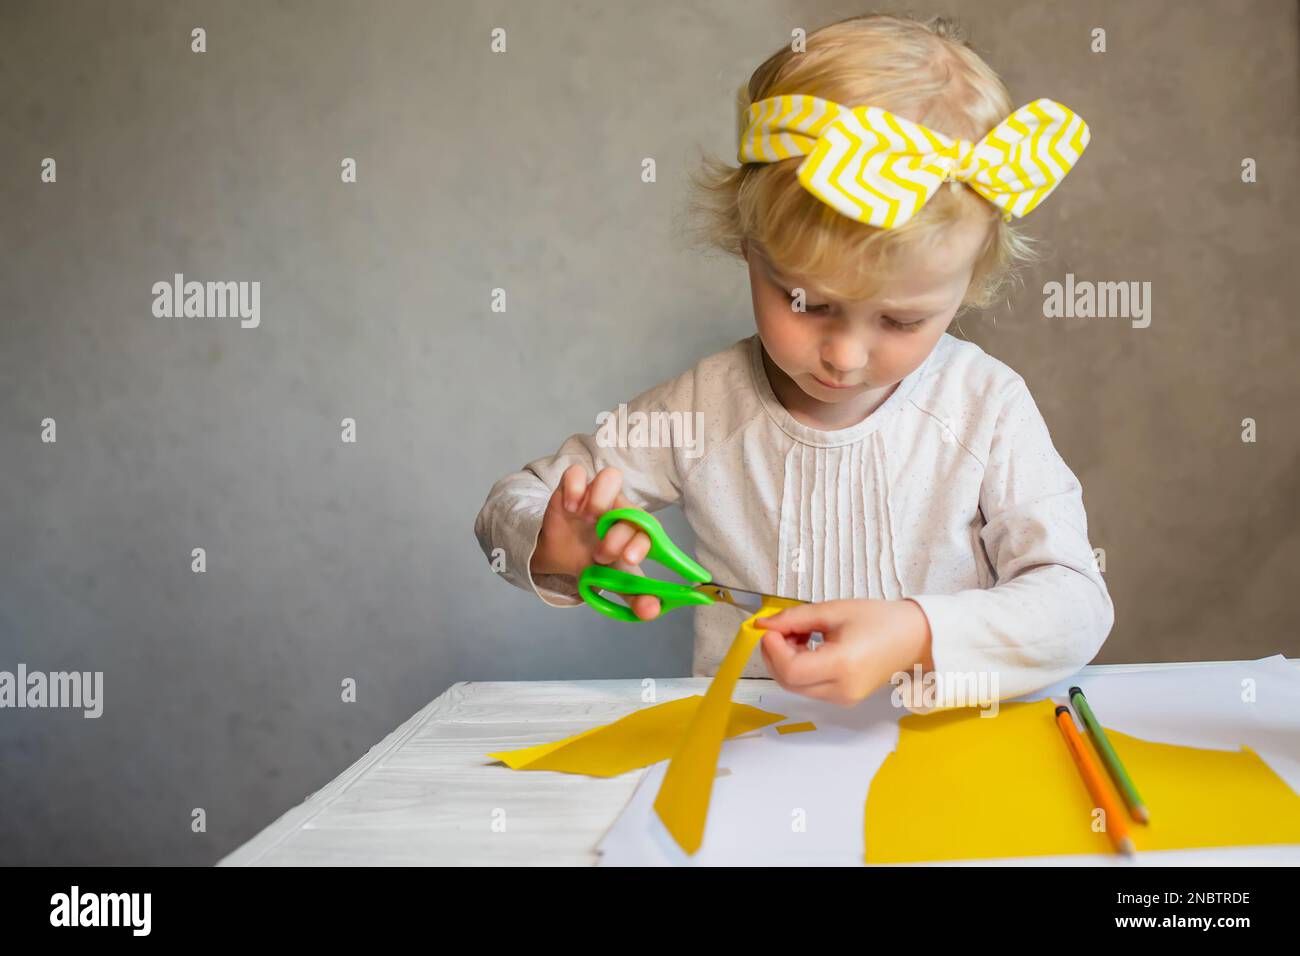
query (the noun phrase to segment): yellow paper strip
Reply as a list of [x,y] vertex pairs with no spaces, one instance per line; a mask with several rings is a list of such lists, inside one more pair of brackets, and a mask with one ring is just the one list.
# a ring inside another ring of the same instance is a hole
[[[981,717],[976,709],[963,709],[902,717],[897,750],[885,759],[870,785],[865,808],[866,863],[885,863],[1113,852],[1105,831],[1094,831],[1094,804],[1055,724],[1055,702],[1001,704],[997,717]],[[1107,728],[1107,735],[1141,793],[1151,814],[1150,825],[1125,820],[1139,851],[1218,846],[1300,843],[1300,797],[1248,747],[1236,752],[1201,749],[1147,741]]]
[[775,729],[779,734],[786,734],[806,732],[817,730],[814,722],[799,722],[777,726]]
[[694,854],[702,843],[717,761],[723,739],[727,711],[735,685],[747,662],[765,631],[752,623],[758,618],[769,616],[798,602],[777,599],[744,621],[713,679],[690,727],[668,766],[654,804],[655,810],[669,832],[686,853]]
[[[547,770],[603,777],[611,777],[670,758],[674,753],[696,714],[703,698],[699,695],[687,697],[640,709],[611,723],[595,727],[564,739],[521,749],[487,754],[518,770]],[[785,715],[767,712],[745,704],[733,704],[726,716],[725,737],[732,737],[784,720]]]

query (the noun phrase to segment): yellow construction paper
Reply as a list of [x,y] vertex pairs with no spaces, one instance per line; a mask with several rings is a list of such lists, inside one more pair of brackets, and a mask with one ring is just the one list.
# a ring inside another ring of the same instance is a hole
[[758,618],[772,615],[799,602],[775,598],[740,625],[737,635],[719,667],[689,728],[666,771],[654,804],[655,811],[680,847],[689,854],[694,854],[702,843],[717,761],[724,735],[726,716],[736,682],[765,631],[752,623]]
[[[871,783],[865,806],[865,862],[882,863],[1115,852],[1105,832],[1093,832],[1094,803],[1055,722],[1055,702],[1002,703],[996,717],[983,717],[969,708],[902,717],[897,750],[886,758]],[[1144,826],[1127,816],[1124,821],[1139,851],[1218,846],[1300,843],[1300,797],[1248,747],[1232,753],[1146,741],[1108,728],[1106,733],[1151,813],[1151,822]],[[1102,765],[1085,733],[1091,755]]]
[[[547,770],[603,777],[611,777],[672,757],[704,698],[699,695],[687,697],[640,709],[611,723],[595,727],[564,739],[523,749],[487,754],[518,770]],[[735,703],[725,715],[725,737],[732,737],[784,720],[786,715],[770,713],[748,705]]]
[[800,722],[777,726],[775,729],[780,735],[812,731],[816,729],[815,723],[810,722]]

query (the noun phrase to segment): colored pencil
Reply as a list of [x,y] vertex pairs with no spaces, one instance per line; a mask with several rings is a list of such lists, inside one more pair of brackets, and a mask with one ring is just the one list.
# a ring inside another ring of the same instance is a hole
[[1149,812],[1138,792],[1134,783],[1106,735],[1104,729],[1096,718],[1081,688],[1074,686],[1069,689],[1069,698],[1082,719],[1105,766],[1125,802],[1133,819],[1146,825],[1149,821]]
[[1105,830],[1117,851],[1131,856],[1135,851],[1135,845],[1128,831],[1123,811],[1111,794],[1104,775],[1087,752],[1083,739],[1077,731],[1069,707],[1060,704],[1055,711],[1058,727],[1061,732],[1096,806],[1100,807],[1105,815]]

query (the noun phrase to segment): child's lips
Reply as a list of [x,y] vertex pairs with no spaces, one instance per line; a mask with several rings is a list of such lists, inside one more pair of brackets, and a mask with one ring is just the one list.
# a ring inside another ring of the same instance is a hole
[[859,387],[857,385],[851,384],[838,384],[824,380],[818,376],[813,375],[814,380],[824,387],[834,389],[847,389]]

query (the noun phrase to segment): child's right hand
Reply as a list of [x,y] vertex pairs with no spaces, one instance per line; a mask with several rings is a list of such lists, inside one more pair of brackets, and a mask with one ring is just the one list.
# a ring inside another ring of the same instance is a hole
[[[650,549],[650,538],[637,527],[626,522],[618,522],[608,529],[603,539],[597,537],[595,527],[597,520],[606,512],[614,508],[635,507],[621,492],[622,474],[617,468],[603,468],[589,484],[585,466],[575,463],[565,471],[547,506],[530,566],[532,574],[554,573],[578,577],[586,566],[593,564],[609,565],[636,574],[645,574],[638,566]],[[651,620],[659,615],[660,600],[652,595],[627,596],[629,605],[640,620]]]

